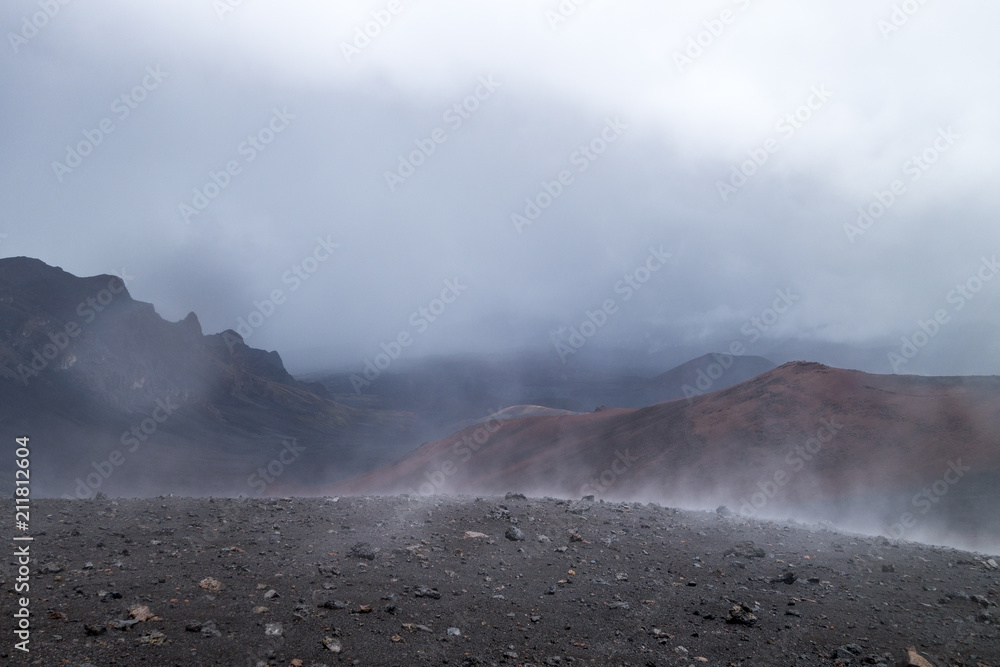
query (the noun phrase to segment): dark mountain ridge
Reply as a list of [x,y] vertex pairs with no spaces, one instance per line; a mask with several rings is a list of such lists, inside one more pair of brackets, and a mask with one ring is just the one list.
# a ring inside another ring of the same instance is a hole
[[[332,460],[347,470],[371,466],[363,460],[387,440],[407,442],[412,416],[354,409],[332,401],[323,385],[297,381],[286,371],[278,353],[251,348],[232,330],[205,336],[194,312],[177,323],[161,319],[151,304],[133,300],[121,277],[109,275],[79,278],[35,259],[21,257],[0,260],[0,418],[10,430],[47,442],[39,450],[50,475],[39,469],[36,492],[54,495],[85,495],[86,491],[145,495],[160,492],[253,494],[261,488],[252,474],[289,449],[285,443],[294,441],[299,478],[322,473]],[[286,452],[282,472],[293,471]],[[116,474],[127,464],[127,474]]]

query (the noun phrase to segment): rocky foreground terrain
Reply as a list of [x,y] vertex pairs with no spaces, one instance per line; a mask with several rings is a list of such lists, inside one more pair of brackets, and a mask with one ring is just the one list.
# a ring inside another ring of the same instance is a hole
[[[325,665],[834,665],[895,664],[910,646],[933,665],[1000,666],[1000,573],[996,557],[793,524],[765,522],[727,513],[682,511],[648,504],[511,497],[483,498],[354,497],[297,499],[150,499],[40,500],[32,507],[31,622],[30,654],[13,649],[12,630],[17,565],[11,555],[2,571],[3,613],[0,664],[45,666],[220,665],[302,667]],[[12,545],[12,530],[4,528],[2,539]]]

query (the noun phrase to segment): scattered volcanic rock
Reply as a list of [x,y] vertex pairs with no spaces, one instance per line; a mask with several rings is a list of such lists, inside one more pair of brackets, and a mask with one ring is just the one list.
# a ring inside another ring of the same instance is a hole
[[423,598],[440,599],[443,595],[437,590],[423,585],[419,585],[414,592],[414,596],[418,598]]
[[490,537],[487,534],[475,531],[465,531],[463,535],[463,539],[471,539],[486,538]]
[[350,550],[350,555],[355,558],[369,560],[375,560],[378,551],[369,543],[365,542],[358,542],[353,545]]
[[204,636],[209,638],[222,636],[222,633],[218,629],[214,621],[210,620],[209,621],[201,622],[194,621],[190,622],[185,625],[185,631],[199,633]]
[[755,625],[759,618],[753,612],[753,608],[749,605],[745,603],[739,603],[731,607],[728,613],[727,622],[733,624],[737,624],[751,626]]
[[756,545],[751,541],[746,541],[735,545],[724,552],[724,556],[733,556],[750,559],[755,558],[765,558],[766,552],[763,548]]
[[919,654],[916,650],[912,648],[906,649],[902,658],[898,663],[899,667],[935,667],[932,663]]
[[524,532],[515,526],[511,526],[506,529],[505,534],[506,539],[513,541],[523,541],[525,538]]
[[[1000,602],[1000,573],[987,564],[992,556],[837,532],[825,527],[672,509],[646,503],[594,502],[584,515],[568,512],[569,501],[532,498],[510,508],[511,518],[553,536],[580,532],[592,538],[555,545],[537,540],[465,539],[467,530],[496,531],[498,520],[490,516],[503,498],[342,497],[337,504],[320,499],[237,499],[33,500],[33,550],[46,561],[66,564],[60,573],[32,572],[32,585],[42,591],[32,620],[31,665],[329,665],[494,664],[569,665],[894,665],[905,653],[908,665],[1000,665],[1000,632],[994,620],[977,620]],[[201,534],[192,517],[208,524],[227,518],[226,546],[191,549],[189,537]],[[392,544],[371,561],[351,553],[357,545]],[[2,664],[27,664],[9,649],[0,648]],[[317,561],[343,572],[336,577],[321,573]],[[14,528],[0,526],[0,541],[11,542]],[[200,587],[206,578],[226,585]],[[279,530],[281,542],[268,539]]]
[[224,585],[218,580],[212,577],[204,577],[199,583],[200,587],[207,590],[216,592],[221,590]]

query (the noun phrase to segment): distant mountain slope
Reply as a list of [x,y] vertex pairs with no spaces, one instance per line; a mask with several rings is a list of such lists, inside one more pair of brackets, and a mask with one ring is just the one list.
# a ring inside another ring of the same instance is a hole
[[599,406],[638,408],[684,396],[692,396],[728,387],[774,368],[775,364],[761,357],[707,354],[653,377],[561,364],[555,354],[528,353],[523,355],[490,355],[448,358],[429,358],[399,363],[358,392],[352,386],[350,373],[326,374],[317,377],[339,401],[352,406],[374,406],[418,413],[430,423],[443,428],[459,423],[478,419],[501,406],[530,404],[575,412],[588,412]]
[[314,490],[319,493],[499,493],[510,491],[575,497],[591,492],[607,498],[654,498],[677,504],[712,505],[724,503],[747,512],[784,516],[796,510],[829,519],[844,519],[848,512],[858,520],[913,536],[922,530],[955,530],[968,537],[1000,526],[1000,377],[936,378],[874,375],[830,368],[816,363],[794,362],[724,390],[688,400],[681,399],[636,410],[607,410],[580,416],[538,417],[475,426],[423,447],[397,463],[366,475]]
[[714,353],[704,355],[680,365],[650,380],[648,384],[650,392],[659,392],[663,398],[659,401],[650,401],[648,404],[685,396],[690,397],[724,389],[774,369],[778,366],[769,360],[758,356],[738,356]]
[[[167,322],[157,315],[151,304],[134,301],[120,278],[108,275],[80,278],[35,259],[21,257],[0,260],[0,417],[7,433],[17,432],[39,439],[35,492],[53,495],[83,495],[100,490],[116,493],[257,493],[270,482],[262,482],[271,461],[283,459],[280,472],[303,481],[336,465],[340,471],[370,467],[384,451],[364,462],[368,446],[400,439],[408,445],[412,416],[364,411],[336,404],[322,385],[299,382],[287,373],[278,354],[250,348],[233,330],[205,337],[193,312],[180,322]],[[260,467],[265,473],[251,479]]]
[[462,430],[470,426],[489,422],[495,420],[507,420],[538,416],[561,416],[581,414],[577,412],[534,405],[515,405],[494,411],[486,416],[462,421],[449,426],[449,434]]

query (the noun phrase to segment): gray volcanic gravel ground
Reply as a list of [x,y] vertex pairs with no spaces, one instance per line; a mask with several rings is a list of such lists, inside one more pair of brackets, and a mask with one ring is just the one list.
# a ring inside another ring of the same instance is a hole
[[[15,559],[0,573],[4,595],[0,663],[15,665],[225,665],[314,667],[318,665],[773,665],[894,664],[903,647],[912,646],[935,665],[1000,666],[1000,572],[987,556],[714,513],[681,511],[647,504],[508,498],[191,499],[173,498],[33,502],[32,631],[30,655],[12,649]],[[2,538],[11,545],[12,531],[5,527]]]

